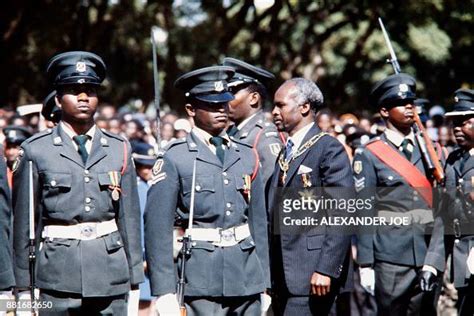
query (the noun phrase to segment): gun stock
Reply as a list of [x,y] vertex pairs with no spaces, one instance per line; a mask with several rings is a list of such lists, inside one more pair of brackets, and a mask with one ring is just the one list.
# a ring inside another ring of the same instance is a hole
[[415,125],[418,130],[418,134],[423,138],[424,144],[419,143],[422,148],[422,152],[425,152],[426,157],[424,157],[428,167],[430,170],[433,177],[439,185],[444,183],[444,174],[443,169],[440,163],[440,160],[433,146],[432,141],[429,137],[419,117],[418,113],[415,110],[414,113]]

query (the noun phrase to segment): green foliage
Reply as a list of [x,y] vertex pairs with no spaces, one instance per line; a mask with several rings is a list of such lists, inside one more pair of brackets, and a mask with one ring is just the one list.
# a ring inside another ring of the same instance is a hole
[[283,80],[295,76],[303,76],[315,80],[322,88],[328,106],[340,112],[364,110],[367,96],[373,83],[392,73],[390,65],[384,64],[389,54],[376,19],[382,16],[403,71],[416,76],[420,94],[438,103],[451,99],[452,92],[462,85],[472,87],[472,37],[474,5],[473,1],[433,0],[411,1],[402,6],[387,0],[377,2],[369,1],[288,0],[276,1],[272,7],[262,11],[256,11],[252,0],[112,0],[36,0],[23,2],[1,2],[0,10],[3,14],[0,26],[0,66],[4,73],[0,94],[0,105],[16,106],[25,103],[40,102],[50,90],[44,75],[44,68],[49,58],[62,51],[79,49],[94,51],[103,57],[108,67],[108,77],[101,95],[102,100],[121,106],[139,98],[148,105],[153,99],[152,57],[150,39],[150,27],[157,25],[169,33],[167,42],[159,44],[158,51],[162,105],[182,111],[183,94],[173,88],[173,82],[183,72],[199,67],[220,63],[224,56],[233,56],[270,70],[276,74],[278,80],[272,90]]

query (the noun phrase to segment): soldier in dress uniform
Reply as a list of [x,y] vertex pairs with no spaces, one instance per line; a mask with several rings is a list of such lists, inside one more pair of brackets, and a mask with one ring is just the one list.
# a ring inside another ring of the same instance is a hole
[[[419,315],[421,311],[422,301],[426,299],[418,286],[418,277],[426,255],[427,243],[425,239],[426,225],[433,221],[433,215],[431,211],[431,184],[427,178],[428,173],[421,155],[421,150],[413,130],[414,118],[413,114],[416,109],[414,105],[416,86],[415,79],[406,74],[401,73],[389,76],[376,84],[371,92],[369,102],[372,107],[378,109],[387,127],[382,135],[370,141],[364,146],[356,150],[353,165],[355,186],[361,198],[375,197],[371,211],[373,216],[385,218],[388,224],[391,218],[410,218],[410,223],[377,228],[372,232],[364,231],[358,236],[357,251],[357,258],[360,269],[361,284],[367,292],[375,296],[379,315]],[[429,314],[434,312],[432,302],[423,307],[423,312]]]
[[423,290],[429,291],[433,289],[436,279],[436,275],[442,274],[446,267],[446,258],[451,253],[451,278],[458,292],[457,308],[460,315],[474,315],[474,309],[474,189],[474,90],[460,89],[455,92],[455,103],[453,111],[445,114],[446,117],[451,118],[454,126],[454,134],[459,148],[453,151],[448,157],[445,168],[445,191],[438,210],[433,234],[425,261],[424,274],[420,284]]
[[281,135],[274,124],[266,120],[262,107],[267,96],[267,90],[269,85],[275,78],[273,74],[263,69],[254,66],[240,60],[234,58],[226,57],[222,65],[234,68],[236,73],[229,83],[229,88],[236,98],[229,102],[229,118],[234,124],[229,128],[228,132],[229,136],[252,146],[257,152],[261,166],[263,183],[265,184],[272,174],[275,165],[276,159],[281,149],[282,143]]
[[[142,249],[140,245],[140,212],[136,184],[136,173],[131,158],[130,144],[121,137],[99,129],[94,123],[93,116],[97,108],[98,101],[97,90],[105,75],[105,64],[99,56],[88,52],[75,51],[59,54],[50,60],[47,67],[48,78],[57,91],[55,99],[62,112],[60,124],[52,129],[36,134],[22,144],[22,150],[14,168],[14,182],[13,195],[15,272],[17,287],[21,290],[30,287],[30,276],[28,264],[29,224],[29,200],[34,198],[36,242],[39,246],[36,256],[36,286],[40,291],[40,300],[52,303],[52,309],[39,310],[41,314],[67,315],[72,314],[84,315],[89,314],[126,315],[126,294],[143,281]],[[29,175],[32,167],[34,196],[29,195]]]
[[[185,303],[188,315],[260,315],[260,296],[270,285],[269,270],[267,224],[262,179],[259,171],[254,175],[256,161],[251,146],[230,139],[225,131],[228,122],[227,105],[234,97],[228,91],[227,84],[235,72],[232,68],[224,66],[213,66],[192,71],[181,76],[175,83],[176,87],[186,92],[186,112],[196,122],[193,130],[184,138],[171,142],[158,158],[153,168],[153,177],[145,211],[145,247],[152,295],[158,296],[156,306],[160,313],[179,314],[176,295],[177,287],[176,269],[180,266],[181,260],[185,259]],[[180,254],[177,265],[173,259],[173,226],[177,218],[183,229],[187,229],[192,195],[195,195],[191,237],[192,244],[190,257],[183,258]],[[192,174],[194,161],[196,165],[196,173]],[[191,185],[195,175],[195,187]]]
[[27,139],[32,136],[32,134],[29,128],[21,126],[17,126],[9,125],[4,130],[5,137],[4,144],[4,155],[6,160],[7,168],[7,176],[9,187],[12,188],[13,178],[13,166],[18,157],[20,150],[20,145]]

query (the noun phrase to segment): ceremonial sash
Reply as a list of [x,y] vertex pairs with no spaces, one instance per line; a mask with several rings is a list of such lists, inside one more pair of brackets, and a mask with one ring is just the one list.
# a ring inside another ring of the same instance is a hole
[[420,194],[431,209],[433,203],[432,188],[430,183],[424,174],[397,151],[381,140],[377,140],[366,145],[366,148],[384,163],[397,173],[412,187]]

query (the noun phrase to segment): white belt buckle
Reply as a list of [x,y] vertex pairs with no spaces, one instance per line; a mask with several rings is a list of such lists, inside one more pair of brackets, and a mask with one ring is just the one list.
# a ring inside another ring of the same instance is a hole
[[227,230],[220,229],[219,231],[220,241],[216,243],[217,246],[222,247],[227,247],[232,246],[236,244],[235,237],[235,230],[234,228],[232,229],[225,229]]
[[88,240],[95,239],[97,235],[97,226],[95,225],[88,225],[81,227],[81,233],[80,231],[81,239],[86,240]]

